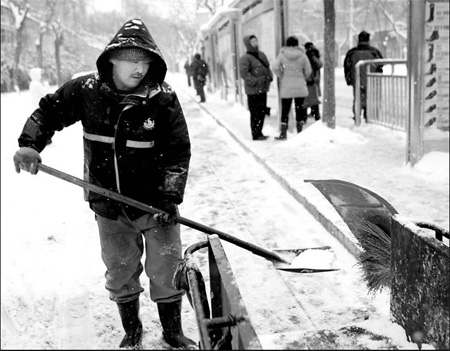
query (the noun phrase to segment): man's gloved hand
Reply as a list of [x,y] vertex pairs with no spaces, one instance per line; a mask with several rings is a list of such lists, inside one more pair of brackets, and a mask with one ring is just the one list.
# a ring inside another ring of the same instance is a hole
[[17,174],[18,172],[19,174],[21,169],[29,172],[32,174],[37,174],[38,170],[38,163],[42,162],[41,155],[40,157],[39,152],[32,148],[28,147],[22,147],[14,154],[13,160]]
[[157,208],[167,213],[168,214],[156,214],[153,216],[159,223],[164,224],[173,224],[177,223],[178,211],[178,206],[175,204],[171,202],[167,201],[161,201],[156,208]]

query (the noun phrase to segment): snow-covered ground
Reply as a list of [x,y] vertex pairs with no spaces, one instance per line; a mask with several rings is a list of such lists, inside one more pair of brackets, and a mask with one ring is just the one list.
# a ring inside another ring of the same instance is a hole
[[[286,341],[276,337],[283,330],[292,335],[289,331],[356,324],[374,333],[388,337],[401,349],[417,349],[417,345],[407,342],[404,329],[389,320],[389,292],[383,292],[372,298],[365,293],[363,283],[359,281],[355,259],[299,204],[285,193],[247,153],[243,152],[217,124],[185,94],[180,92],[179,96],[190,127],[194,153],[185,202],[181,206],[182,215],[232,233],[267,248],[319,246],[326,243],[334,248],[341,271],[332,275],[287,275],[261,265],[262,259],[229,244],[223,243],[244,298],[252,296],[246,303],[256,329],[262,333],[265,348],[284,348]],[[21,128],[30,111],[28,92],[1,94],[2,129],[1,134],[2,224],[1,253],[2,349],[115,349],[122,336],[122,330],[115,304],[108,300],[104,284],[104,267],[100,257],[97,229],[93,214],[82,200],[82,189],[45,174],[33,176],[23,172],[19,175],[15,173],[12,161]],[[76,125],[56,135],[53,143],[43,153],[43,163],[82,178],[82,142],[80,125]],[[328,149],[330,141],[351,148],[362,146],[364,138],[359,132],[339,127],[332,133],[318,124],[309,126],[302,139],[292,136],[284,145],[270,146],[288,153],[306,149],[309,142],[319,149]],[[410,173],[418,183],[426,179],[447,190],[448,207],[448,154],[434,153],[428,155],[413,169],[400,166],[402,173]],[[145,326],[144,345],[147,349],[158,349],[166,347],[160,341],[160,327],[156,315],[156,307],[147,296],[141,300]],[[183,308],[183,323],[186,334],[198,341],[198,336],[193,311],[185,300]],[[217,112],[243,118],[248,129],[248,112],[239,105]],[[189,229],[182,229],[185,246],[203,236]],[[359,167],[342,166],[355,177],[364,178]],[[412,193],[399,191],[406,196],[397,203],[412,202]],[[208,96],[208,103],[223,106],[216,96]],[[254,298],[251,294],[257,287],[265,292]],[[307,166],[312,173],[316,163],[308,161]],[[143,274],[142,283],[148,294],[148,283]],[[289,318],[278,314],[291,308]],[[375,345],[369,339],[364,346],[370,349]],[[275,135],[269,124],[264,132]],[[300,307],[289,304],[301,299]],[[423,345],[423,349],[434,349],[429,345]],[[330,152],[330,159],[337,157]]]

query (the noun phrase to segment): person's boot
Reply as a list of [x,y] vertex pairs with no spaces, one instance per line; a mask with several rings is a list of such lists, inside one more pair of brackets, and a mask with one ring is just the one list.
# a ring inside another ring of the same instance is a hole
[[304,123],[303,121],[298,121],[296,127],[297,127],[297,131],[298,133],[302,132]]
[[317,121],[321,119],[319,107],[317,104],[316,106],[312,106],[311,109],[311,114],[314,118],[316,122]]
[[288,127],[285,123],[281,124],[281,132],[279,136],[274,138],[277,140],[286,140],[287,138],[287,131]]
[[163,330],[163,339],[172,347],[177,348],[192,349],[196,349],[196,343],[190,339],[185,336],[182,330],[181,311],[181,305],[183,301],[179,300],[174,302],[168,303],[157,303],[157,307],[160,320]]
[[119,312],[122,322],[123,327],[125,332],[126,333],[119,346],[119,348],[123,348],[140,349],[141,347],[142,336],[143,328],[142,323],[139,317],[139,307],[140,309],[139,298],[132,301],[124,303],[117,303]]

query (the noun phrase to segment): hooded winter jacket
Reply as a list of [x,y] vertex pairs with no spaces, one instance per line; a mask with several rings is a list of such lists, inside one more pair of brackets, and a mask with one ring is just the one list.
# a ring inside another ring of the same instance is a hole
[[240,74],[244,82],[245,93],[248,95],[252,95],[266,93],[269,91],[273,76],[268,59],[264,53],[253,47],[250,43],[250,38],[253,36],[246,36],[243,40],[246,47],[247,51],[240,59]]
[[[40,107],[29,117],[19,138],[19,147],[31,147],[40,152],[45,148],[47,137],[79,121],[82,123],[84,136],[84,179],[91,183],[120,193],[124,195],[156,207],[163,201],[169,201],[180,205],[183,200],[191,153],[189,136],[185,118],[176,94],[164,80],[167,69],[162,55],[145,25],[138,19],[133,19],[124,24],[98,58],[97,63],[98,72],[82,76],[67,82],[54,93],[46,95],[40,102]],[[137,47],[147,50],[151,56],[150,67],[139,88],[137,93],[125,93],[117,91],[112,80],[112,66],[108,58],[110,50],[128,47]],[[124,211],[132,219],[145,213],[141,211],[90,191],[85,191],[85,197],[93,211],[103,217],[114,219]]]
[[280,98],[291,98],[304,97],[308,96],[308,91],[306,79],[312,74],[312,69],[308,58],[301,47],[297,46],[293,47],[283,47],[271,67],[273,71],[280,79]]

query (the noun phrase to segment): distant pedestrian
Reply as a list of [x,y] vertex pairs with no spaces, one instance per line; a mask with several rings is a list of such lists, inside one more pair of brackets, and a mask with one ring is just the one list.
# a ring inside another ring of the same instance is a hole
[[272,65],[272,70],[281,80],[280,84],[281,110],[281,134],[274,139],[281,140],[285,140],[287,135],[289,115],[293,99],[294,101],[297,132],[301,132],[306,121],[306,110],[303,106],[304,101],[308,94],[308,90],[306,80],[312,73],[312,69],[309,61],[303,49],[299,45],[298,39],[294,36],[289,36],[286,41],[286,46],[282,47],[276,59]]
[[309,94],[305,99],[303,106],[306,109],[310,108],[310,115],[317,121],[321,119],[319,106],[321,93],[320,84],[321,77],[320,70],[323,65],[321,60],[319,51],[312,42],[307,42],[304,46],[306,50],[306,54],[309,60],[312,69],[312,73],[307,79],[307,85]]
[[188,86],[191,87],[191,66],[189,62],[189,59],[187,59],[184,65],[185,72],[187,77]]
[[258,48],[258,41],[255,35],[244,36],[243,40],[247,51],[240,59],[240,71],[241,77],[244,81],[244,86],[248,101],[248,108],[250,112],[250,124],[252,140],[265,140],[269,137],[262,134],[265,116],[271,112],[267,105],[267,93],[270,89],[270,85],[273,80],[273,76],[267,56]]
[[[376,48],[370,45],[370,33],[363,31],[358,34],[358,45],[355,47],[350,49],[347,53],[344,60],[344,72],[347,85],[353,85],[353,119],[355,119],[355,108],[356,86],[355,66],[360,60],[382,59],[383,57],[380,51]],[[366,108],[367,94],[366,88],[367,84],[367,73],[366,69],[360,69],[360,92],[361,110],[364,110],[364,118],[367,122],[367,112]],[[383,72],[383,65],[379,64],[370,64],[370,71],[381,73]]]
[[200,103],[206,102],[205,92],[204,91],[204,87],[206,83],[206,78],[209,72],[209,69],[207,63],[201,59],[201,55],[198,53],[196,53],[190,67],[191,69],[191,73],[193,77],[194,85],[198,95],[200,96]]

